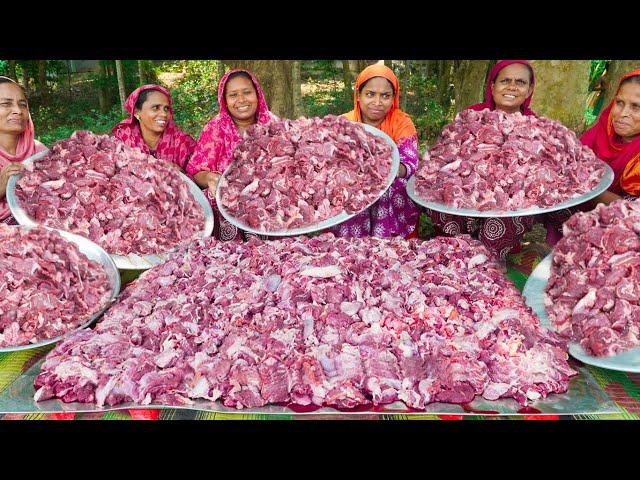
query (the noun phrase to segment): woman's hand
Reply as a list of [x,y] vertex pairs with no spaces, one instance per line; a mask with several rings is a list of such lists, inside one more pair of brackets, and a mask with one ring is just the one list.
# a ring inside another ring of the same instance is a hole
[[25,167],[20,163],[12,162],[0,171],[0,198],[4,198],[6,194],[6,189],[9,178],[12,175],[18,174]]
[[402,163],[400,163],[397,175],[397,178],[405,178],[407,174],[407,170],[406,166]]
[[207,177],[207,184],[210,194],[214,197],[215,197],[218,184],[221,176],[219,173],[209,172],[209,174]]

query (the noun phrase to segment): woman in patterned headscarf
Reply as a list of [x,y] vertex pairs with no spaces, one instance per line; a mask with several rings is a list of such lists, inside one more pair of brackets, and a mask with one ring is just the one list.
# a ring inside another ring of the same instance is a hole
[[379,129],[391,137],[398,147],[400,158],[400,167],[397,177],[390,187],[374,205],[347,221],[331,229],[335,235],[343,237],[358,237],[374,235],[379,237],[408,236],[414,232],[420,209],[407,195],[406,188],[407,181],[415,173],[419,156],[417,148],[417,132],[410,117],[399,109],[400,88],[398,79],[390,68],[382,64],[375,64],[367,67],[358,76],[354,90],[354,109],[344,115],[349,120],[368,124]]
[[30,116],[27,100],[21,87],[14,81],[7,77],[0,77],[0,223],[15,224],[15,220],[12,216],[6,201],[6,188],[10,176],[19,173],[22,167],[21,163],[29,157],[41,151],[46,150],[46,146],[34,139],[34,126]]
[[140,87],[130,94],[125,104],[125,109],[130,113],[130,117],[117,124],[112,130],[112,134],[131,147],[138,147],[145,153],[172,163],[183,169],[194,150],[196,142],[192,137],[179,129],[174,122],[173,117],[172,99],[168,90],[159,85],[148,84]]
[[[519,250],[521,240],[525,233],[531,229],[535,220],[535,216],[492,218],[485,219],[451,215],[426,209],[438,234],[451,235],[466,233],[473,235],[477,235],[479,240],[496,256],[504,260],[507,254]],[[488,74],[484,102],[467,107],[473,110],[480,111],[485,109],[500,110],[509,113],[519,112],[523,115],[537,116],[530,108],[535,85],[535,78],[533,69],[527,60],[504,60],[497,63]],[[545,217],[547,221],[552,221],[551,217]]]
[[218,101],[220,108],[218,115],[208,122],[201,134],[192,158],[187,164],[186,171],[205,192],[214,212],[215,222],[214,237],[220,240],[240,239],[242,231],[224,219],[217,209],[215,194],[220,176],[232,162],[234,149],[241,140],[242,133],[250,126],[257,123],[263,124],[277,118],[269,110],[262,90],[257,80],[250,72],[240,69],[228,71],[220,81],[218,92]]

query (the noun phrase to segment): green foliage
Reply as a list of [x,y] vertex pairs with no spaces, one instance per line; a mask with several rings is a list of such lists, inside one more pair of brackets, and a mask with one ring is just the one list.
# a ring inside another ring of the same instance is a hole
[[0,60],[0,74],[2,75],[6,75],[8,72],[8,61],[6,60]]
[[353,109],[353,100],[350,94],[350,90],[346,89],[342,81],[332,80],[317,80],[309,79],[306,83],[305,88],[306,92],[302,97],[304,112],[306,116],[311,117],[315,116],[322,117],[329,114],[340,115]]
[[218,111],[217,92],[219,80],[219,61],[210,60],[186,61],[167,62],[157,67],[158,75],[162,71],[180,75],[173,84],[168,86],[174,101],[174,119],[181,128],[197,139],[203,127]]

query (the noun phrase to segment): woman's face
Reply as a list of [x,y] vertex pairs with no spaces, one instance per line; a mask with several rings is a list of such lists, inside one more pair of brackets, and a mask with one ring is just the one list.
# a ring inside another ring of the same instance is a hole
[[631,141],[640,134],[640,84],[631,82],[623,85],[616,96],[613,107],[611,111],[612,115],[613,126],[616,134],[620,136],[625,143]]
[[138,120],[143,131],[152,132],[158,134],[162,134],[166,128],[171,116],[169,100],[162,92],[156,91],[151,91],[140,109],[136,111],[135,115]]
[[362,118],[365,124],[378,125],[382,122],[393,105],[394,97],[394,92],[391,83],[386,79],[382,77],[374,77],[367,81],[359,94],[359,102]]
[[27,101],[20,87],[10,82],[0,83],[0,133],[7,134],[20,135],[25,131],[29,117],[29,113]]
[[510,113],[514,113],[520,110],[521,106],[534,89],[531,84],[529,68],[522,64],[514,63],[500,70],[491,88],[492,92],[492,96],[497,109]]
[[254,120],[258,105],[258,98],[257,93],[252,81],[243,76],[237,76],[228,81],[225,86],[225,101],[228,109],[234,120],[246,122],[250,120]]

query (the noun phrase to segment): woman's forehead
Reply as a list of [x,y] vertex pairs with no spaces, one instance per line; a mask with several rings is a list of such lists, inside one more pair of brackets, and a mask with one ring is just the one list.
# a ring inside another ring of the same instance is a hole
[[241,88],[253,88],[253,82],[249,79],[243,76],[237,76],[227,81],[226,86],[226,90],[228,91]]
[[496,76],[496,78],[503,78],[509,76],[514,76],[521,77],[529,79],[530,75],[530,72],[528,67],[522,64],[518,63],[514,63],[505,67],[500,70]]
[[365,82],[363,89],[367,90],[378,91],[386,91],[393,92],[393,88],[390,82],[386,78],[382,77],[374,77]]
[[15,100],[27,100],[21,88],[17,85],[13,83],[9,82],[4,83],[0,84],[0,98],[10,99]]
[[633,82],[629,82],[631,83],[626,83],[621,86],[618,92],[618,96],[627,98],[635,100],[640,100],[640,84]]
[[150,103],[155,103],[153,104],[161,103],[168,104],[169,100],[167,96],[163,93],[156,90],[152,90],[147,96],[146,99],[145,104]]

